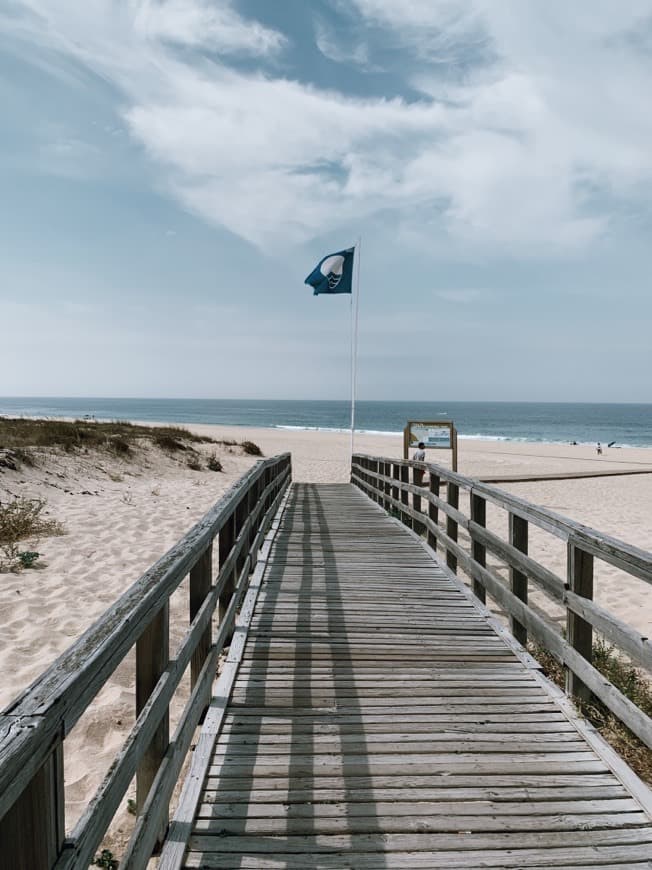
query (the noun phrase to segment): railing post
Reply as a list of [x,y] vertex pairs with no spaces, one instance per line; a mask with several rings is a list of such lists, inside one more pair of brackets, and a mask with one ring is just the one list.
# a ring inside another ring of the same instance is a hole
[[[384,485],[384,494],[385,492],[384,507],[388,512],[390,508],[389,500],[391,491],[391,485],[387,480]],[[391,475],[391,462],[384,462],[384,476],[388,479]]]
[[[400,479],[400,467],[395,461],[392,465],[392,476],[394,480],[398,482]],[[399,501],[399,489],[398,485],[392,485],[392,496],[395,501]]]
[[[136,643],[136,715],[138,716],[148,701],[159,679],[169,664],[169,601],[166,601],[147,626]],[[145,752],[137,769],[137,784],[136,803],[138,813],[142,811],[151,786],[169,745],[169,710],[166,710],[148,748]],[[168,825],[168,812],[161,817],[156,849],[161,847]]]
[[[401,465],[400,469],[401,481],[403,483],[409,483],[409,467],[405,465]],[[412,527],[411,519],[407,513],[401,510],[401,521],[410,528]],[[409,491],[402,489],[401,492],[401,501],[403,505],[407,506],[409,502]]]
[[[265,469],[263,474],[262,489],[264,492],[270,484],[272,480],[273,473],[271,467],[267,466]],[[266,496],[263,508],[263,512],[267,512],[274,499],[274,494],[271,490]]]
[[[583,551],[569,540],[568,547],[568,588],[577,595],[592,600],[593,598],[593,555]],[[567,608],[567,638],[572,647],[590,663],[592,659],[592,625]],[[591,690],[567,667],[566,672],[566,693],[583,701],[589,701],[592,696]]]
[[[247,519],[248,513],[248,499],[249,493],[247,492],[241,499],[235,509],[235,532],[234,543],[240,534]],[[248,548],[243,546],[237,559],[236,564],[236,572],[234,580],[237,581],[247,556]]]
[[[471,502],[470,507],[471,519],[480,526],[486,527],[486,500],[480,496],[471,491]],[[486,567],[486,546],[472,539],[472,559],[482,567]],[[486,592],[484,586],[477,580],[473,577],[472,584],[472,589],[474,594],[483,604],[486,603]]]
[[[421,468],[413,467],[412,472],[413,484],[416,486],[421,486],[423,482],[424,471]],[[420,495],[413,493],[413,499],[412,503],[414,511],[421,513],[422,508],[421,505],[422,500]],[[421,535],[426,527],[420,522],[416,520],[413,520],[413,528],[416,533]]]
[[[254,511],[257,503],[258,483],[257,481],[255,485],[250,487],[246,498],[247,512],[246,518],[250,517]],[[252,524],[250,527],[246,552],[250,551],[255,539],[257,531],[256,525]],[[276,493],[278,491],[275,486]],[[279,479],[276,476],[276,481]]]
[[[218,563],[220,571],[226,561],[233,547],[236,537],[236,525],[235,508],[233,512],[219,532],[218,539]],[[234,592],[235,584],[234,580],[236,572],[236,566],[234,565],[231,570],[229,575],[225,580],[223,588],[218,600],[218,623],[221,624],[223,620]]]
[[[190,571],[189,594],[189,621],[192,622],[203,604],[210,591],[212,582],[212,546],[211,544],[198,560]],[[195,686],[211,646],[212,642],[212,622],[209,622],[199,641],[191,660],[191,689]]]
[[[459,488],[457,484],[447,482],[447,501],[450,506],[456,509],[459,507]],[[457,543],[458,537],[458,525],[457,521],[447,515],[446,529],[448,537]],[[457,558],[450,550],[446,550],[446,557],[447,565],[453,573],[457,573]]]
[[[509,517],[509,543],[524,554],[528,554],[528,521],[510,512]],[[510,584],[513,594],[526,605],[528,601],[528,576],[510,566]],[[511,631],[517,641],[523,645],[527,646],[527,628],[514,618],[510,616]]]
[[63,741],[58,739],[49,756],[11,808],[0,821],[0,866],[17,870],[50,870],[61,853],[65,836],[64,801]]
[[372,473],[374,474],[373,481],[374,494],[374,499],[378,504],[382,504],[381,489],[380,483],[377,478],[379,471],[380,463],[378,459],[374,459],[372,462]]
[[[438,497],[439,496],[440,480],[439,475],[434,474],[432,468],[429,470],[430,480],[430,484],[429,485],[430,493]],[[438,525],[439,510],[437,506],[431,502],[429,502],[428,514],[431,521],[436,525]],[[433,548],[433,550],[437,551],[437,537],[429,529],[427,538],[429,546]]]

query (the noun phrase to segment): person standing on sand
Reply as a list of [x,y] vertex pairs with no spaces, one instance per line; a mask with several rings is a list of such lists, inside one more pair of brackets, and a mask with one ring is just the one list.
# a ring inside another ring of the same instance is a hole
[[596,453],[599,455],[603,454],[602,453],[602,447],[600,442],[598,442],[596,448]]

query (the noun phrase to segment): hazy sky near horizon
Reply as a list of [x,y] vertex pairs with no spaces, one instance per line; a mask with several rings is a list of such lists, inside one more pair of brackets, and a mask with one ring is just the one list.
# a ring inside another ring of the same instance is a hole
[[358,396],[364,399],[650,401],[652,173],[652,0],[401,0],[3,0],[0,11],[0,395],[172,396],[242,398],[346,398],[349,390],[350,305],[348,296],[314,297],[302,281],[322,256],[362,239]]

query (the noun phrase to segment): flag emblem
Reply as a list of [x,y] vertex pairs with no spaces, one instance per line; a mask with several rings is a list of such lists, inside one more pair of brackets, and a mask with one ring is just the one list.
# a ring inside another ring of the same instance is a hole
[[313,295],[318,295],[323,293],[330,294],[352,293],[352,287],[354,248],[351,248],[330,254],[322,259],[304,282],[313,288]]

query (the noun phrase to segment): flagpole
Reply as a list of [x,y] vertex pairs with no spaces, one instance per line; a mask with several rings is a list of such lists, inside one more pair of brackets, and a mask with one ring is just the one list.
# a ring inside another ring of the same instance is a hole
[[351,457],[354,453],[355,413],[357,368],[358,319],[359,309],[360,279],[360,263],[361,237],[358,237],[355,247],[355,278],[353,292],[351,300]]

